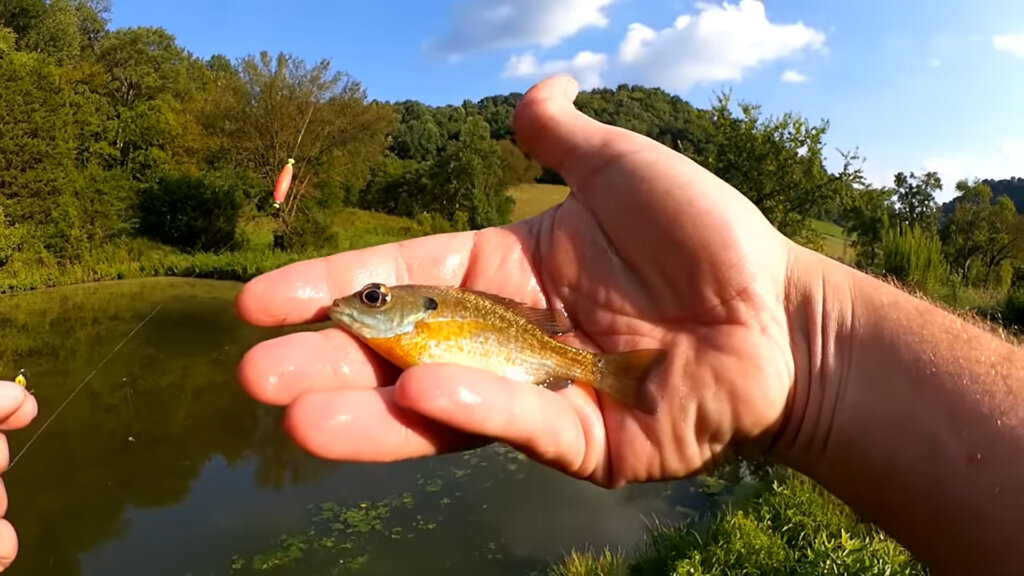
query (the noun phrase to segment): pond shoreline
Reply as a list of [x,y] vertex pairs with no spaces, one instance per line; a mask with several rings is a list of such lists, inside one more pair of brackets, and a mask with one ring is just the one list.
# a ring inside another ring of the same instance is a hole
[[267,251],[239,251],[216,254],[202,253],[191,255],[178,252],[148,254],[132,262],[98,262],[69,266],[18,266],[13,271],[0,269],[0,295],[4,295],[77,285],[154,278],[192,278],[221,281],[246,282],[262,274],[298,261],[329,255],[336,251],[323,251],[307,253],[265,250]]

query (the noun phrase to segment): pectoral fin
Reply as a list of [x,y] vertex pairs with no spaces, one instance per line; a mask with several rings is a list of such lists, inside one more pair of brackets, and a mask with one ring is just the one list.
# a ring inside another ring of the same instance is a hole
[[556,314],[554,310],[547,308],[538,308],[529,306],[516,300],[493,294],[476,290],[465,289],[510,309],[543,331],[551,335],[561,335],[573,332],[574,328],[566,317]]

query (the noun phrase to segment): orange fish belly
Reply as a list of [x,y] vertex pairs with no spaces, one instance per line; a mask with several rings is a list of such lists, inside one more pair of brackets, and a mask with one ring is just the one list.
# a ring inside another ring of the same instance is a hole
[[454,363],[487,370],[517,381],[540,383],[551,378],[584,381],[589,380],[593,364],[591,355],[585,351],[571,349],[551,339],[546,342],[529,334],[523,335],[501,330],[486,322],[471,320],[424,321],[417,323],[412,331],[392,337],[367,340],[367,344],[384,357],[402,369],[425,363]]

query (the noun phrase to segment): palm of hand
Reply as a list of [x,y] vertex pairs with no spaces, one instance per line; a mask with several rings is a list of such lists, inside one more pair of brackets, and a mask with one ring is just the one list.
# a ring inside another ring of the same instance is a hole
[[631,411],[581,385],[557,392],[507,382],[493,375],[457,366],[417,366],[399,376],[374,354],[338,329],[287,336],[255,347],[240,366],[240,379],[252,395],[268,403],[290,404],[286,426],[299,445],[324,457],[357,460],[395,460],[476,446],[490,438],[498,438],[563,471],[605,485],[683,476],[703,466],[729,442],[769,432],[781,417],[794,373],[783,304],[787,254],[786,241],[737,193],[662,146],[632,134],[602,127],[601,153],[558,168],[575,187],[572,195],[561,205],[533,219],[506,228],[420,239],[297,264],[251,282],[238,300],[241,315],[257,325],[319,319],[331,298],[354,291],[366,282],[461,284],[536,305],[563,305],[577,330],[564,341],[573,345],[607,351],[654,347],[668,350],[667,360],[650,380],[660,400],[656,416]]

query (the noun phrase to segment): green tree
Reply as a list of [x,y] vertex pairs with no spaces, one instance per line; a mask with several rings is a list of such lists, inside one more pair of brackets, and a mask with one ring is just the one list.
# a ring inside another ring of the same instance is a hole
[[18,252],[21,243],[19,227],[9,225],[4,216],[2,209],[0,209],[0,268],[6,265],[12,256]]
[[391,135],[391,143],[389,149],[397,158],[404,160],[412,160],[418,162],[431,162],[437,159],[448,142],[448,135],[442,131],[438,125],[431,108],[417,101],[404,101],[396,104],[395,109],[398,115],[399,125]]
[[458,228],[477,229],[504,224],[510,221],[515,202],[507,192],[507,182],[503,167],[502,153],[497,144],[491,139],[489,125],[481,118],[475,115],[464,124],[457,142],[451,145],[434,165],[429,175],[430,189],[423,197],[416,211],[438,214]]
[[501,163],[504,183],[506,187],[522,183],[534,182],[542,173],[542,168],[539,163],[526,157],[514,143],[509,140],[504,139],[495,141],[501,154]]
[[[289,157],[296,160],[292,188],[281,211],[282,223],[286,231],[301,202],[334,204],[364,185],[369,176],[369,164],[382,155],[387,144],[387,135],[396,126],[396,117],[389,106],[368,102],[363,87],[346,73],[332,70],[329,60],[322,60],[310,68],[303,60],[281,53],[275,57],[264,52],[242,59],[239,67],[244,89],[238,115],[230,125],[226,139],[235,165],[250,170],[265,182],[269,191],[279,171]],[[269,207],[269,194],[265,192],[248,200],[263,208]],[[328,189],[335,192],[335,198],[320,198]]]
[[713,146],[703,162],[707,168],[747,196],[779,230],[793,238],[813,240],[815,233],[808,220],[823,204],[833,204],[842,187],[836,186],[824,166],[822,155],[823,140],[828,128],[827,121],[813,127],[803,118],[793,113],[787,113],[779,117],[762,118],[759,106],[746,102],[737,103],[742,116],[735,116],[730,107],[730,96],[720,92],[710,112],[713,126]]
[[0,56],[15,50],[17,42],[17,37],[14,31],[9,28],[0,25]]
[[909,175],[901,171],[894,176],[897,203],[896,216],[898,222],[903,225],[916,227],[927,230],[937,230],[938,224],[938,206],[935,199],[935,194],[942,189],[941,179],[936,172],[930,171],[920,176],[912,172]]
[[993,200],[992,191],[985,183],[977,179],[970,181],[964,179],[956,183],[957,196],[953,201],[953,211],[942,227],[941,233],[947,257],[964,284],[990,284],[994,270],[1012,256],[1016,241],[1011,229],[1016,220],[1016,210],[1011,200],[1004,195]]
[[26,33],[23,44],[25,48],[44,54],[52,58],[58,65],[66,65],[78,58],[84,41],[79,26],[79,13],[74,4],[69,0],[49,0],[44,10],[35,23],[32,29]]
[[856,266],[874,270],[880,256],[883,234],[888,230],[893,219],[891,200],[895,193],[889,188],[864,187],[855,191],[846,205],[842,218],[846,224],[846,231],[854,236],[852,244],[857,256]]
[[51,219],[51,211],[55,200],[66,187],[68,174],[74,169],[76,138],[72,92],[62,80],[58,69],[44,56],[32,53],[14,52],[0,58],[0,159],[0,206],[9,222],[18,225],[41,225]]
[[3,0],[0,4],[0,25],[10,29],[20,38],[26,37],[46,9],[45,0]]
[[188,70],[189,66],[202,67],[177,44],[173,35],[160,28],[151,27],[121,28],[105,35],[99,43],[97,57],[106,74],[107,92],[111,97],[105,136],[116,156],[113,164],[141,182],[150,182],[162,172],[174,168],[176,157],[188,155],[177,153],[176,147],[181,141],[182,101],[194,93]]

